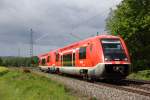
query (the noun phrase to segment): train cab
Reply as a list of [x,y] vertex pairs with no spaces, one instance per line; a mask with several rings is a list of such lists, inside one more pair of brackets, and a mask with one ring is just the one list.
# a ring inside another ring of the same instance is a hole
[[113,38],[104,38],[100,39],[100,41],[102,48],[105,66],[105,71],[103,76],[109,78],[121,78],[125,77],[124,78],[129,74],[130,70],[130,58],[128,52],[128,51],[123,40],[121,40],[123,39],[119,37],[115,38],[117,37]]

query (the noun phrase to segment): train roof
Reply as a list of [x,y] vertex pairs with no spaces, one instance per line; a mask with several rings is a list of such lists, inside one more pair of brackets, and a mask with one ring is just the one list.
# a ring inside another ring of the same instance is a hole
[[99,36],[90,37],[86,39],[78,41],[79,42],[75,42],[61,48],[59,48],[55,50],[50,51],[50,52],[39,55],[39,57],[46,56],[50,53],[53,52],[62,51],[69,48],[77,46],[86,41],[88,41],[99,38],[99,39],[104,38],[119,38],[119,36],[107,35],[97,35]]
[[65,50],[65,49],[77,46],[81,43],[87,41],[88,41],[99,38],[99,39],[104,38],[119,38],[119,36],[107,35],[97,35],[99,36],[90,37],[86,39],[82,40],[81,40],[77,42],[72,43],[64,47],[56,49],[59,51],[59,50],[62,51],[60,50]]

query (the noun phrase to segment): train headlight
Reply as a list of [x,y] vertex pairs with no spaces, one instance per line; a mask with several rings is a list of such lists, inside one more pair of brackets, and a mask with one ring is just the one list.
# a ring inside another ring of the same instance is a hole
[[105,58],[105,61],[110,61],[110,58]]
[[111,60],[110,57],[105,57],[105,61],[110,61]]
[[128,61],[128,59],[126,58],[123,59],[126,61]]
[[109,60],[107,59],[109,58],[105,58],[105,61]]

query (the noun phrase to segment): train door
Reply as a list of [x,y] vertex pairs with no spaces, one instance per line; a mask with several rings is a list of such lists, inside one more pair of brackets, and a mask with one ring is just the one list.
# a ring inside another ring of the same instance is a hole
[[59,64],[59,55],[60,57],[59,53],[56,52],[55,56],[56,66],[60,65]]
[[47,58],[47,65],[50,66],[50,55],[48,55]]
[[42,60],[42,65],[44,66],[46,63],[46,59],[44,57]]
[[82,66],[86,66],[87,53],[87,47],[86,46],[84,47],[80,47],[79,50],[79,65]]
[[90,65],[93,66],[94,66],[94,64],[93,60],[96,60],[92,58],[94,58],[93,55],[93,44],[90,44],[89,49],[89,57]]
[[75,53],[73,53],[72,60],[72,66],[75,66]]
[[63,66],[63,55],[61,55],[61,66]]

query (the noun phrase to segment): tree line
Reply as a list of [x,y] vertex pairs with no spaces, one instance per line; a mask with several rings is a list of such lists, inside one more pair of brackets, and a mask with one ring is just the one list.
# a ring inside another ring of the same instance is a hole
[[38,64],[38,58],[35,56],[31,58],[32,57],[14,57],[11,56],[7,57],[0,57],[0,66],[14,67],[20,67],[21,66],[26,67],[37,66]]
[[150,69],[150,0],[123,0],[117,7],[116,9],[111,9],[111,11],[107,19],[106,28],[108,32],[114,35],[119,35],[124,38],[125,41],[129,49],[130,54],[132,59],[132,62],[134,70],[135,71],[146,69]]

